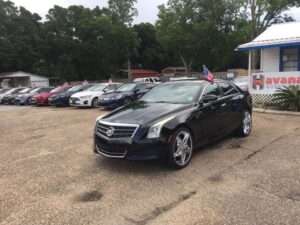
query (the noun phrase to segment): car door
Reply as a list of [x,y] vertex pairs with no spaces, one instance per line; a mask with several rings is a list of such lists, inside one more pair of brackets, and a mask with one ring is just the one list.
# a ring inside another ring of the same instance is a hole
[[222,96],[221,98],[225,105],[224,116],[226,118],[225,123],[225,132],[230,132],[238,126],[241,120],[241,116],[242,104],[243,95],[234,87],[234,85],[229,82],[220,82],[218,83],[220,87],[222,92]]
[[[197,138],[201,140],[201,142],[206,142],[211,140],[212,139],[217,138],[220,131],[220,128],[223,126],[222,117],[223,112],[222,103],[219,99],[221,97],[221,93],[219,87],[216,83],[207,83],[205,87],[203,89],[200,99],[200,103],[195,115],[196,120],[193,124],[193,126],[196,126],[197,134]],[[215,95],[219,98],[217,100],[207,103],[201,103],[201,99],[202,99],[207,95]]]
[[138,99],[139,98],[145,94],[148,90],[146,84],[138,84],[135,89],[134,94],[134,100]]

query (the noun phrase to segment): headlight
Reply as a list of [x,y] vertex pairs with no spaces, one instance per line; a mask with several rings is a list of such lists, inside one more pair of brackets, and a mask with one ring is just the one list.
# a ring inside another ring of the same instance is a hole
[[87,95],[89,96],[83,96],[79,98],[84,99],[90,98],[93,96],[91,95]]
[[118,99],[120,99],[124,96],[122,95],[116,95],[115,97],[114,95],[111,99],[113,100]]
[[101,116],[97,117],[96,122],[97,122],[109,114],[110,113],[107,113],[103,114]]
[[171,117],[170,117],[159,122],[151,126],[148,132],[147,138],[150,139],[159,138],[160,136],[161,130],[164,124],[165,124],[176,117],[173,116]]

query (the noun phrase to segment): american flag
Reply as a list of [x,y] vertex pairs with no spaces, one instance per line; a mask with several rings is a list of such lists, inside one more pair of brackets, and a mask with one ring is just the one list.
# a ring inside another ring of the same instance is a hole
[[214,76],[208,69],[204,64],[203,67],[203,74],[207,79],[209,81],[213,82],[214,80]]

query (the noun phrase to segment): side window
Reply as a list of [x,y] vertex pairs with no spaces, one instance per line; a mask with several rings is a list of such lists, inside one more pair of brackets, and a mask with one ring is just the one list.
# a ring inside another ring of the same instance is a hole
[[108,86],[104,89],[110,91],[111,90],[115,90],[115,85],[113,84]]
[[211,84],[211,83],[207,85],[204,90],[203,95],[204,96],[209,95],[213,95],[220,96],[220,93],[218,85],[215,83]]
[[219,82],[220,87],[221,87],[223,92],[225,96],[230,95],[237,93],[236,89],[230,84],[228,83],[221,82],[220,84]]

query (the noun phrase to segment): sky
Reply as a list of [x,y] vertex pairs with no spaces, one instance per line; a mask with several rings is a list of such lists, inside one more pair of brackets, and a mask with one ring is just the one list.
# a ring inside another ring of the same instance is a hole
[[[86,7],[94,8],[96,6],[102,7],[107,5],[107,0],[10,0],[18,6],[23,6],[30,11],[38,14],[43,17],[47,14],[48,10],[55,5],[59,5],[63,7],[67,7],[71,5],[82,5]],[[154,23],[157,19],[157,15],[158,11],[157,6],[162,4],[167,3],[168,0],[138,0],[136,6],[137,10],[138,8],[139,16],[133,22],[137,24],[143,22],[147,22]],[[296,8],[298,9],[293,9],[288,12],[288,14],[294,17],[298,21],[300,21],[300,8]]]

